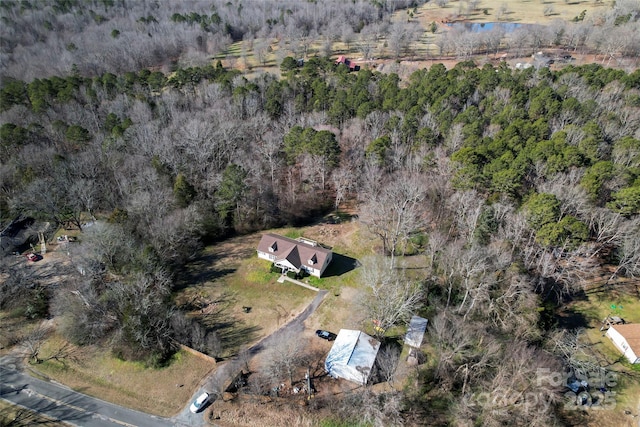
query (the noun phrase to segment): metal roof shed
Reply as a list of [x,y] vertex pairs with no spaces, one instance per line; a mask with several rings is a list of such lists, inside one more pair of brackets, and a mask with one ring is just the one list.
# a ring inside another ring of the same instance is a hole
[[341,329],[338,334],[328,355],[325,362],[325,368],[329,375],[335,378],[341,378],[364,385],[368,380],[375,362],[378,351],[380,347],[380,342],[360,331],[354,330]]
[[404,342],[408,345],[415,348],[419,348],[421,346],[428,321],[428,320],[419,316],[415,315],[411,319],[407,333],[406,333]]

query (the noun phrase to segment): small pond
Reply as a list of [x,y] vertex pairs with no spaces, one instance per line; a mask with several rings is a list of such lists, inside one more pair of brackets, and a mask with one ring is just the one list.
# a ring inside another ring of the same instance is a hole
[[462,29],[471,32],[487,32],[492,30],[495,28],[502,29],[505,33],[509,33],[519,28],[523,28],[531,24],[496,22],[475,23],[469,22],[455,22],[453,23],[447,23],[446,25],[451,28],[456,29]]

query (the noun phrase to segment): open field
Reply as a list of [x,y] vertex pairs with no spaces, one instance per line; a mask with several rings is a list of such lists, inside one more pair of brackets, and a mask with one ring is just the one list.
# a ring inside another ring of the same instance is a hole
[[[426,3],[418,8],[414,18],[420,22],[426,29],[431,22],[454,21],[462,20],[481,23],[486,22],[515,22],[533,24],[548,24],[557,19],[570,21],[585,9],[587,16],[595,13],[599,10],[610,7],[610,2],[605,1],[598,3],[593,0],[574,0],[570,1],[558,0],[480,0],[475,10],[468,10],[467,6],[469,2],[462,0],[458,1],[450,1],[444,9],[431,2]],[[403,10],[395,13],[396,19],[407,19],[407,12]]]
[[[221,339],[223,348],[220,357],[230,357],[273,332],[304,309],[315,296],[314,292],[295,285],[289,282],[277,283],[279,275],[269,271],[270,264],[256,257],[254,253],[261,235],[256,234],[233,238],[206,248],[202,256],[187,266],[187,274],[180,285],[182,289],[176,293],[176,302],[186,309],[197,304],[205,307],[190,310],[190,314],[215,331]],[[243,307],[249,308],[247,313]]]
[[[202,257],[188,266],[189,275],[176,298],[179,304],[187,305],[191,301],[199,299],[212,302],[220,306],[219,319],[222,315],[226,322],[233,326],[229,328],[229,337],[238,336],[237,340],[228,340],[224,357],[232,356],[243,347],[249,346],[277,329],[304,309],[315,296],[314,292],[286,281],[281,284],[276,282],[280,274],[269,272],[270,262],[256,258],[255,251],[262,233],[237,237],[207,248]],[[333,321],[339,320],[340,313],[349,312],[348,306],[357,293],[358,281],[357,259],[374,251],[374,242],[363,236],[358,223],[349,221],[339,224],[322,223],[299,229],[290,229],[269,230],[293,238],[302,236],[315,240],[324,245],[331,247],[334,252],[334,259],[322,279],[308,277],[302,280],[313,286],[330,291],[317,313]],[[247,314],[242,307],[252,307]],[[193,315],[197,317],[201,314],[194,310]],[[312,320],[314,331],[318,328]]]
[[[412,44],[410,51],[402,56],[398,62],[394,60],[388,48],[386,39],[383,35],[378,39],[372,52],[374,60],[365,61],[355,42],[347,44],[339,40],[334,40],[330,43],[332,56],[345,55],[352,58],[362,66],[385,72],[393,72],[406,77],[415,70],[428,67],[436,62],[443,62],[449,69],[460,60],[452,57],[444,58],[437,57],[439,48],[435,44],[436,38],[450,29],[446,24],[461,21],[475,23],[484,23],[497,22],[548,25],[557,20],[571,21],[585,11],[586,20],[611,7],[611,3],[607,1],[581,0],[570,1],[558,0],[480,0],[475,10],[468,10],[468,2],[463,0],[449,2],[445,7],[438,7],[434,2],[428,2],[414,9],[401,9],[394,13],[391,21],[419,23],[424,31],[418,41]],[[254,50],[244,41],[233,43],[225,53],[213,57],[221,60],[225,66],[244,70],[252,77],[263,71],[280,75],[279,62],[282,57],[294,55],[290,52],[277,52],[282,48],[275,39],[270,41],[270,50],[260,62],[254,54]],[[324,51],[324,42],[318,40],[311,43],[306,56],[316,55]],[[580,65],[593,62],[595,57],[588,55],[579,55],[573,65]],[[428,31],[432,23],[436,23],[437,29],[435,34]],[[523,62],[526,58],[513,58],[512,63]],[[476,60],[481,61],[485,55],[479,55]],[[253,46],[263,41],[255,40]]]

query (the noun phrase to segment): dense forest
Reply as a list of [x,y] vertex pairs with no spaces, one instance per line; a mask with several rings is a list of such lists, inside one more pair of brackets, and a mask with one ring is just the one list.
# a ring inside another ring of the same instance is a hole
[[[45,287],[16,270],[0,286],[0,309],[23,308],[25,317],[60,315],[62,334],[79,345],[108,339],[115,354],[155,365],[165,363],[180,342],[216,356],[220,342],[174,306],[171,297],[176,272],[206,244],[231,236],[288,224],[300,225],[351,202],[363,226],[379,238],[381,251],[392,261],[414,253],[427,254],[431,264],[420,282],[423,297],[417,309],[432,319],[432,337],[440,358],[435,369],[421,371],[414,387],[372,403],[378,423],[420,422],[427,415],[436,420],[472,420],[483,425],[551,425],[565,423],[552,387],[547,390],[552,404],[531,408],[516,398],[534,383],[536,368],[591,363],[574,357],[576,337],[553,326],[552,311],[566,297],[582,290],[600,265],[614,265],[613,276],[640,277],[640,71],[627,72],[598,65],[512,70],[505,64],[480,66],[468,59],[447,70],[441,63],[415,73],[408,80],[366,69],[354,73],[325,56],[311,56],[302,64],[289,55],[281,60],[280,77],[264,72],[251,79],[217,61],[191,66],[183,65],[186,52],[199,51],[200,59],[251,33],[307,31],[305,37],[327,34],[336,20],[356,33],[412,2],[334,2],[322,9],[309,2],[256,2],[250,9],[239,2],[211,2],[206,15],[186,14],[187,2],[89,1],[89,5],[59,0],[40,8],[38,2],[2,2],[2,86],[0,90],[0,217],[4,225],[20,214],[81,230],[91,218],[103,219],[83,230],[82,252],[72,254],[83,274],[55,287]],[[498,410],[504,401],[475,405],[466,398],[470,390],[491,392],[499,389],[512,398],[509,411]],[[618,23],[638,26],[637,7]],[[346,417],[358,417],[351,402],[336,409]]]

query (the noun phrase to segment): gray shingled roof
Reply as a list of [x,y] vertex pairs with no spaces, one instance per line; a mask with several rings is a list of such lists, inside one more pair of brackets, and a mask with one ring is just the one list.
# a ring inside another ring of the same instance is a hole
[[[324,264],[331,251],[320,246],[313,246],[312,244],[292,239],[271,233],[263,235],[257,249],[259,252],[270,253],[276,255],[276,262],[286,260],[298,269],[304,264],[320,269]],[[309,259],[316,262],[313,264],[308,264]],[[276,247],[271,251],[268,249]]]

